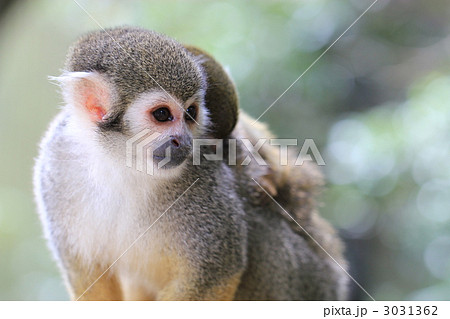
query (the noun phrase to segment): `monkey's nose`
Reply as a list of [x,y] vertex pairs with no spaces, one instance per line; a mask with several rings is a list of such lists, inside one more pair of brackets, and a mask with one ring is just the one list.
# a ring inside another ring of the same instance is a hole
[[180,142],[178,138],[174,136],[171,136],[171,143],[173,147],[178,148],[180,147]]

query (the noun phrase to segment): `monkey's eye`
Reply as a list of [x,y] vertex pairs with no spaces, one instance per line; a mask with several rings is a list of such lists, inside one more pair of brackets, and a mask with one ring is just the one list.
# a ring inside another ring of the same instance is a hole
[[162,108],[159,108],[152,113],[155,119],[160,122],[171,121],[173,120],[173,116],[171,114],[169,109],[165,107],[160,107]]
[[195,105],[192,105],[188,107],[186,111],[185,118],[186,121],[192,121],[196,119],[197,111],[197,109]]

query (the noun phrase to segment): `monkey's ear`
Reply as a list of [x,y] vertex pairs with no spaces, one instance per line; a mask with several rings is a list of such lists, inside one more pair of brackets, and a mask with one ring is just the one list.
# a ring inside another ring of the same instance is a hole
[[50,79],[56,81],[61,85],[64,99],[67,104],[75,108],[78,113],[80,110],[82,115],[87,115],[93,122],[99,122],[103,120],[105,116],[111,108],[112,104],[112,91],[111,86],[102,75],[96,72],[67,72],[59,77],[50,77]]
[[230,77],[220,64],[210,55],[202,50],[195,47],[186,45],[185,48],[198,59],[199,63],[203,68],[207,78],[207,88],[205,96],[205,105],[209,112],[212,124],[211,133],[215,138],[227,138],[234,128],[237,122],[239,109],[238,95],[234,84]]

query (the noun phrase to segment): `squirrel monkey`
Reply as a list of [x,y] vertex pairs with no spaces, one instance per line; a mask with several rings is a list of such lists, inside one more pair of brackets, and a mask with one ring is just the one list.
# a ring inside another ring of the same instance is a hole
[[[261,125],[251,126],[249,117],[242,112],[238,120],[238,100],[234,85],[220,65],[210,55],[196,48],[182,45],[166,36],[143,29],[127,27],[89,33],[78,40],[70,49],[62,76],[57,78],[61,85],[65,106],[53,121],[42,142],[34,176],[35,194],[44,231],[73,300],[329,300],[344,299],[346,295],[346,275],[305,232],[311,235],[345,268],[341,244],[334,231],[315,211],[314,197],[322,179],[313,166],[285,167],[277,165],[278,151],[272,146],[263,147],[262,156],[271,164],[270,168],[255,165],[230,165],[225,161],[202,161],[201,165],[192,165],[193,140],[199,138],[247,138],[253,141],[270,133]],[[156,134],[150,143],[155,146],[145,165],[157,167],[163,160],[166,149],[170,150],[170,161],[152,175],[127,167],[127,141],[145,130]],[[268,188],[271,195],[296,216],[304,228],[299,229],[253,180]],[[246,156],[248,151],[238,146],[238,157]]]

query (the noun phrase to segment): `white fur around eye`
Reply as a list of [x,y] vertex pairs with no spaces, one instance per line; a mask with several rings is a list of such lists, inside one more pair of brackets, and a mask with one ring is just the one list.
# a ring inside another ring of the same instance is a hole
[[131,104],[126,111],[124,115],[124,121],[129,124],[128,126],[132,134],[136,134],[145,129],[152,129],[151,124],[149,109],[153,106],[157,104],[167,104],[168,99],[170,99],[166,93],[162,91],[158,91],[154,91],[146,92],[139,95]]
[[[145,129],[149,129],[152,131],[157,131],[159,130],[152,121],[149,109],[158,104],[167,105],[183,108],[183,111],[195,102],[198,106],[196,124],[195,121],[191,127],[192,134],[195,136],[199,136],[204,132],[205,128],[209,123],[209,115],[203,104],[198,105],[200,99],[195,95],[183,103],[178,99],[163,91],[153,90],[154,91],[145,92],[139,95],[135,100],[128,108],[124,115],[124,120],[128,125],[130,131],[133,135],[138,133]],[[173,134],[179,134],[183,132],[171,131],[173,129],[169,128],[163,133],[168,135]],[[201,91],[197,94],[201,96]]]

